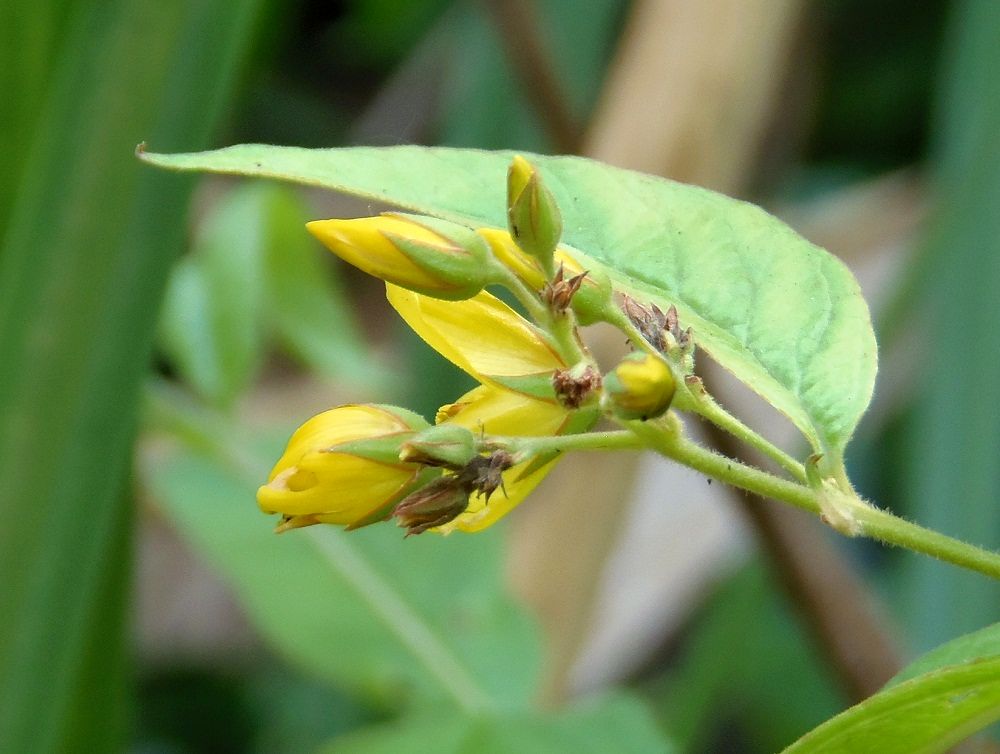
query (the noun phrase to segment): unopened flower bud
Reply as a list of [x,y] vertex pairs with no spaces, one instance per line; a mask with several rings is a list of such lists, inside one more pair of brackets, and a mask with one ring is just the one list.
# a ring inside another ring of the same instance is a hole
[[448,523],[465,511],[469,503],[469,489],[454,476],[449,475],[440,477],[424,487],[414,492],[399,503],[392,515],[398,520],[399,525],[407,529],[407,536],[422,533],[428,529]]
[[675,381],[669,366],[661,358],[645,353],[632,353],[625,357],[614,370],[604,377],[604,405],[620,418],[628,420],[640,419],[644,420],[661,416],[669,407],[675,391]]
[[475,296],[488,282],[488,267],[485,263],[490,252],[486,243],[475,231],[459,224],[428,217],[388,213],[379,216],[346,220],[333,219],[309,222],[306,228],[331,250],[345,261],[378,278],[425,295],[445,300],[463,300]]
[[267,513],[281,513],[283,518],[279,531],[320,523],[331,523],[356,528],[385,518],[397,502],[427,481],[434,472],[415,464],[398,461],[400,444],[428,426],[422,418],[407,410],[392,406],[361,404],[340,406],[312,417],[293,434],[284,453],[272,471],[267,484],[258,489],[257,498],[260,508]]
[[468,465],[477,454],[475,435],[468,429],[455,424],[439,424],[422,431],[400,446],[399,459],[404,462],[417,463],[430,466],[441,466],[453,469],[459,469]]
[[515,156],[508,171],[507,194],[508,224],[511,235],[521,249],[538,259],[549,276],[554,271],[553,255],[562,233],[562,220],[554,197],[544,185],[537,170],[521,156]]

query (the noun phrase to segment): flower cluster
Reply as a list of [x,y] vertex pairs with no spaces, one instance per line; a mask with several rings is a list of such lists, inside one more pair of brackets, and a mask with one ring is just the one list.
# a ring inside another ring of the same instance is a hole
[[[434,218],[399,214],[349,220],[325,220],[308,223],[307,229],[340,258],[385,281],[388,301],[419,337],[480,384],[438,411],[433,425],[405,409],[380,405],[346,405],[310,418],[294,435],[257,498],[262,511],[281,514],[280,531],[320,523],[333,523],[355,528],[392,517],[411,534],[425,532],[478,531],[494,523],[521,502],[554,466],[560,451],[530,440],[589,432],[603,412],[626,420],[656,418],[668,409],[675,385],[670,365],[654,353],[637,354],[603,376],[579,336],[576,325],[600,320],[614,303],[611,284],[605,275],[584,270],[569,250],[559,246],[562,224],[556,203],[532,165],[517,156],[508,173],[508,229],[472,228]],[[532,317],[532,322],[486,290],[487,286],[506,286]]]

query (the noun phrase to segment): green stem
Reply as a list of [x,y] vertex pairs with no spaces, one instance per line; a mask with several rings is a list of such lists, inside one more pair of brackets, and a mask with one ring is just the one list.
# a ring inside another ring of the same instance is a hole
[[[678,387],[678,395],[675,399],[675,407],[685,410],[689,410],[757,450],[776,463],[798,481],[804,482],[806,477],[803,465],[797,460],[775,445],[731,414],[713,399],[706,391],[697,396],[682,380]],[[622,330],[627,336],[635,347],[658,357],[664,358],[644,337],[628,316],[618,306],[610,305],[605,309],[605,321]]]
[[505,287],[511,291],[537,325],[543,327],[547,324],[549,317],[549,312],[536,293],[531,289],[507,267],[495,259],[492,265],[493,279],[496,283]]
[[[804,485],[786,480],[717,453],[692,442],[681,435],[679,422],[674,417],[674,426],[665,426],[664,422],[629,422],[628,426],[653,449],[665,456],[717,479],[762,496],[785,502],[818,515],[824,512],[820,492]],[[844,498],[848,501],[846,511],[858,525],[861,533],[888,544],[899,546],[1000,579],[1000,553],[991,552],[913,523],[871,506],[857,498]]]
[[706,393],[702,396],[693,396],[689,405],[692,412],[706,420],[755,449],[776,463],[796,480],[805,483],[806,476],[803,464],[769,441],[727,411]]
[[592,432],[559,436],[541,437],[506,437],[490,436],[486,442],[490,445],[499,445],[512,452],[523,453],[530,455],[539,455],[551,452],[639,449],[645,447],[645,443],[631,431],[625,430]]
[[498,261],[493,267],[496,282],[509,289],[525,308],[535,323],[549,335],[563,360],[569,365],[575,364],[585,360],[589,360],[576,336],[576,323],[571,311],[560,315],[554,314],[541,300],[536,292],[530,288],[508,268]]

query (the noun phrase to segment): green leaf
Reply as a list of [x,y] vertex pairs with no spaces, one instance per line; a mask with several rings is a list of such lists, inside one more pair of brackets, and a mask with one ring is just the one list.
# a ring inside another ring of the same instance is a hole
[[152,491],[185,537],[216,566],[236,590],[253,623],[281,652],[308,672],[393,705],[412,698],[451,700],[453,707],[486,708],[496,704],[526,705],[533,689],[539,656],[536,636],[524,612],[505,595],[499,582],[500,543],[497,532],[475,537],[404,537],[400,528],[385,525],[347,533],[332,527],[314,527],[278,535],[272,531],[276,520],[261,513],[254,502],[255,486],[266,473],[267,463],[240,444],[238,432],[232,431],[229,453],[243,459],[241,472],[188,453],[180,453],[147,472]]
[[946,666],[982,659],[1000,657],[1000,623],[998,623],[952,640],[924,654],[893,677],[888,685],[895,685],[915,677]]
[[589,700],[567,711],[551,715],[535,713],[507,713],[492,715],[427,715],[415,716],[350,735],[336,741],[322,750],[324,754],[421,754],[432,751],[436,754],[509,754],[516,752],[535,754],[607,754],[668,754],[674,750],[663,737],[643,704],[633,697],[619,694],[615,696]]
[[[683,325],[693,327],[697,344],[791,419],[817,449],[832,455],[835,464],[870,399],[876,370],[876,348],[868,310],[853,276],[839,260],[809,243],[760,208],[702,189],[611,167],[582,158],[532,156],[558,201],[563,214],[566,243],[586,254],[581,264],[606,266],[617,288],[643,300],[677,305]],[[317,150],[244,144],[213,152],[171,155],[143,154],[145,161],[164,167],[270,177],[326,187],[470,225],[505,227],[505,173],[511,154],[469,150],[405,147]]]
[[785,754],[853,754],[857,752],[878,752],[882,754],[933,754],[946,751],[953,745],[1000,718],[1000,657],[954,666],[949,666],[921,675],[883,691],[844,712],[807,734],[785,750]]
[[4,96],[3,134],[8,154],[0,162],[0,225],[0,421],[0,571],[5,577],[0,606],[0,752],[121,751],[127,733],[127,601],[131,552],[131,511],[128,478],[140,383],[148,368],[157,312],[171,262],[180,248],[190,181],[137,169],[129,147],[144,136],[165,144],[206,144],[220,110],[231,100],[237,69],[251,47],[258,2],[119,0],[115,2],[2,3],[21,18],[3,17],[3,63],[13,35],[13,55],[32,56],[32,72],[15,62],[28,78]]

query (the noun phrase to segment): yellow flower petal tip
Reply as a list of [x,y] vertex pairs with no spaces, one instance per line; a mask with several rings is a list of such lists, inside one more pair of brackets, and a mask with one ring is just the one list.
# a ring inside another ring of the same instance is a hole
[[393,505],[428,479],[419,465],[398,461],[399,445],[429,425],[415,414],[395,407],[363,404],[342,406],[319,414],[308,421],[293,434],[284,453],[271,472],[268,483],[257,490],[257,503],[265,513],[279,513],[283,517],[277,531],[283,531],[319,523],[332,523],[355,528],[385,517]]
[[474,231],[463,226],[435,219],[398,214],[384,214],[379,216],[346,220],[337,219],[313,221],[306,224],[307,230],[343,260],[369,274],[402,287],[446,300],[460,300],[475,295],[488,281],[486,259],[489,252],[487,245]]

